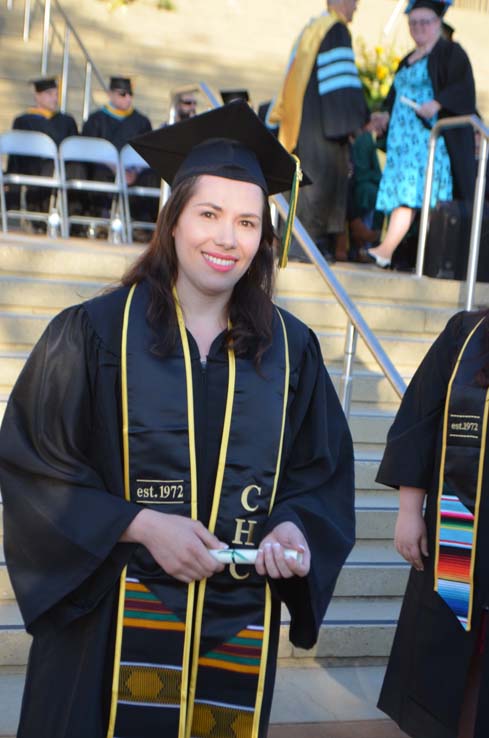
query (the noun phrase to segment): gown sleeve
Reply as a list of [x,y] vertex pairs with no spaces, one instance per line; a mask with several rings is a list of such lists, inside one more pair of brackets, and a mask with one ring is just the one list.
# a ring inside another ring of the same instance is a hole
[[459,313],[452,317],[443,331],[429,350],[408,386],[393,424],[388,432],[387,443],[376,481],[385,485],[394,487],[405,486],[429,490],[433,477],[438,435],[443,413],[447,390],[461,336],[464,313]]
[[4,510],[5,555],[16,597],[28,630],[33,631],[35,623],[54,612],[65,621],[76,618],[91,608],[117,579],[133,550],[133,545],[117,542],[140,508],[123,500],[123,491],[119,489],[108,490],[96,469],[90,463],[90,450],[96,423],[95,381],[99,366],[100,341],[93,332],[83,307],[69,309],[54,319],[30,356],[12,392],[0,432],[0,480]]
[[354,543],[355,537],[354,496],[354,467],[352,442],[347,423],[334,388],[324,366],[320,348],[315,335],[311,332],[297,379],[297,390],[291,406],[289,416],[291,439],[280,484],[278,497],[267,527],[267,533],[281,522],[290,521],[296,524],[303,532],[311,550],[311,568],[308,577],[273,581],[271,585],[275,593],[287,606],[291,617],[290,640],[294,645],[310,649],[316,641],[325,612],[331,598],[338,574]]
[[458,43],[451,42],[448,47],[448,51],[443,62],[439,62],[441,67],[438,88],[435,94],[435,99],[440,103],[446,115],[468,115],[475,112],[475,86],[471,63],[466,53]]
[[[322,41],[316,61],[316,69],[313,74],[317,80],[317,92],[320,102],[320,115],[322,131],[325,138],[338,139],[344,138],[363,127],[370,117],[362,86],[354,60],[350,33],[344,23],[337,22],[328,32]],[[344,73],[338,73],[339,66],[345,69]]]

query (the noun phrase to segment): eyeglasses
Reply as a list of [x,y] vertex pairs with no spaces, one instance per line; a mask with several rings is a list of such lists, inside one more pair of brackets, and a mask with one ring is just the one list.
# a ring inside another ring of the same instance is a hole
[[117,89],[112,90],[116,93],[121,97],[131,96],[131,93],[126,90],[118,89]]
[[196,100],[188,100],[182,99],[178,102],[183,105],[196,106]]
[[421,27],[426,27],[433,23],[437,19],[435,18],[423,18],[419,19],[410,19],[408,20],[408,24],[410,28]]

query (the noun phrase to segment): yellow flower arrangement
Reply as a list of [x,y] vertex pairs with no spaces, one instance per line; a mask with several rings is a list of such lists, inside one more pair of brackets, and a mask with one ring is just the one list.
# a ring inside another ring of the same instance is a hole
[[388,48],[378,45],[371,50],[363,39],[359,39],[356,44],[356,63],[370,110],[378,110],[388,93],[399,65],[400,58],[393,48]]

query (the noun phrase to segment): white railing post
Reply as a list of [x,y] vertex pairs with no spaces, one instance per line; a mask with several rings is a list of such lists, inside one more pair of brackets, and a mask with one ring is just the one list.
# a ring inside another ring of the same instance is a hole
[[82,119],[84,123],[87,119],[90,112],[91,88],[92,66],[91,62],[87,60],[85,67],[85,80],[84,91],[83,106]]
[[51,17],[51,0],[45,0],[43,30],[43,36],[41,58],[41,74],[46,76],[48,67],[49,45],[49,40]]
[[30,30],[31,8],[31,0],[25,0],[24,13],[23,39],[24,42],[27,42],[29,40]]
[[474,297],[478,263],[482,222],[483,218],[487,165],[488,147],[488,136],[481,133],[478,170],[474,196],[474,204],[471,227],[470,242],[467,276],[467,289],[465,305],[465,310],[472,311]]
[[436,146],[438,136],[436,130],[430,134],[427,167],[423,202],[421,212],[417,253],[416,268],[415,272],[417,277],[421,277],[423,273],[424,258],[426,245],[429,219],[433,181]]
[[339,396],[343,411],[347,419],[349,418],[352,398],[353,366],[356,352],[358,333],[352,322],[348,318],[346,329],[344,354],[343,371],[340,381]]
[[69,78],[69,65],[70,43],[70,28],[67,22],[65,24],[65,31],[63,47],[62,77],[61,82],[61,87],[60,108],[61,112],[66,113],[67,105],[68,80]]

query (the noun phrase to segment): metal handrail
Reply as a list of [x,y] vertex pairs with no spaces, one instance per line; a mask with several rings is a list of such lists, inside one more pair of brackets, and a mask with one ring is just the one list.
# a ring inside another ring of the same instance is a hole
[[[296,216],[293,226],[293,234],[311,261],[347,316],[343,370],[340,385],[339,396],[345,415],[349,416],[352,392],[352,371],[358,336],[362,338],[371,354],[398,397],[402,398],[406,388],[406,384],[389,358],[375,335],[315,244],[298,218]],[[175,101],[178,94],[189,89],[201,92],[207,99],[212,108],[220,106],[221,102],[212,89],[204,81],[200,83],[173,91],[169,119],[170,123],[175,120]],[[287,220],[290,205],[282,194],[271,196],[270,201],[282,219]],[[166,193],[170,192],[168,187]]]
[[[322,254],[307,232],[301,222],[296,218],[294,223],[293,234],[305,252],[319,272],[322,278],[346,314],[348,320],[364,342],[397,395],[401,398],[406,388],[406,384],[382,347],[379,341],[338,279]],[[280,194],[271,198],[283,219],[287,218],[289,207],[285,197]],[[347,386],[342,391],[340,399],[348,401],[348,385],[350,376],[348,373],[343,383]],[[351,347],[345,354],[345,359],[354,352],[354,337],[347,338],[347,347]]]
[[478,169],[474,195],[466,286],[465,309],[469,311],[473,309],[473,305],[476,281],[484,203],[488,152],[489,128],[475,115],[445,118],[440,120],[434,125],[429,137],[428,159],[424,193],[420,219],[417,259],[416,266],[416,276],[421,277],[423,272],[433,181],[435,156],[437,139],[444,130],[470,125],[474,131],[478,131],[481,137]]
[[[70,43],[73,36],[83,56],[85,65],[83,90],[84,89],[82,113],[83,122],[89,117],[92,89],[92,75],[95,75],[97,81],[105,93],[109,90],[92,57],[88,51],[65,11],[58,0],[45,0],[44,4],[42,44],[41,55],[41,75],[47,74],[49,60],[50,42],[50,28],[55,36],[60,42],[62,47],[62,65],[60,99],[60,112],[66,112],[70,58]],[[31,10],[31,0],[25,0],[24,15],[24,31],[23,36],[25,42],[29,39]],[[60,15],[64,23],[64,35],[59,32],[53,20],[53,8]]]

